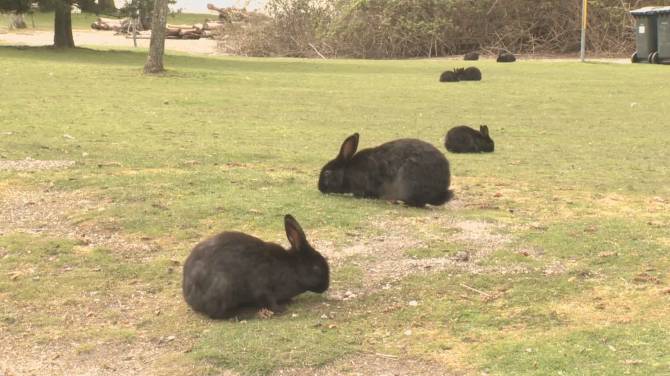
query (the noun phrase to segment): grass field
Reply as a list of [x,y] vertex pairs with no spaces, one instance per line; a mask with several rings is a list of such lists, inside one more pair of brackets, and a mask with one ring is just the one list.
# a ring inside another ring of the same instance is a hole
[[[25,20],[28,26],[27,31],[33,30],[33,25],[36,30],[53,30],[54,26],[54,12],[35,12],[31,15],[26,15]],[[168,16],[167,22],[173,24],[186,24],[201,23],[206,19],[214,20],[218,17],[214,14],[173,13]],[[76,30],[91,30],[90,25],[99,17],[92,13],[83,12],[78,14],[72,14],[72,27]],[[10,16],[6,14],[0,14],[0,30],[6,30],[10,22]],[[100,17],[113,18],[112,16],[102,14]]]
[[[314,374],[380,374],[394,369],[403,374],[577,375],[670,374],[670,175],[667,136],[668,93],[667,66],[532,61],[501,65],[488,60],[473,62],[484,72],[482,83],[439,84],[440,71],[462,65],[462,61],[326,61],[168,56],[166,76],[142,77],[143,53],[0,48],[0,214],[0,368],[20,374],[41,370],[50,374]],[[288,307],[288,313],[265,320],[249,317],[215,323],[190,311],[181,298],[181,264],[196,242],[223,229],[242,230],[286,245],[281,221],[286,212],[298,218],[314,246],[328,255],[333,268],[331,289],[327,295],[304,294]],[[401,137],[419,137],[441,148],[445,131],[458,124],[489,124],[497,152],[486,155],[449,155],[456,200],[441,208],[413,209],[378,201],[322,195],[315,189],[319,168],[336,154],[344,137],[358,130],[363,148]],[[37,169],[49,160],[72,161],[56,169]]]

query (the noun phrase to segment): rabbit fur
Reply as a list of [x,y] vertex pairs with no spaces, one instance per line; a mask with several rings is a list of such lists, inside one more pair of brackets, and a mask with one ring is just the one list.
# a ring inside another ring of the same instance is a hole
[[509,53],[500,53],[496,61],[500,63],[505,63],[514,62],[516,61],[516,57],[513,54]]
[[449,71],[444,71],[441,75],[439,81],[442,82],[458,82],[459,80],[458,73],[454,70],[447,70]]
[[482,77],[481,71],[476,67],[469,67],[467,68],[456,68],[450,71],[446,71],[441,74],[440,78],[440,82],[447,82],[470,81],[480,81]]
[[289,249],[240,232],[223,232],[197,244],[185,262],[183,270],[183,295],[186,301],[195,311],[203,313],[214,319],[230,317],[241,307],[248,306],[267,308],[274,312],[281,312],[285,309],[280,305],[288,302],[291,298],[307,291],[321,293],[327,290],[329,285],[329,267],[325,258],[312,248],[298,222],[290,214],[284,217],[286,235],[291,245]]
[[319,176],[318,188],[323,193],[351,193],[356,197],[377,198],[394,201],[401,201],[411,206],[422,207],[427,204],[442,205],[453,197],[453,193],[449,190],[450,180],[449,163],[443,154],[432,145],[418,139],[401,139],[385,143],[377,147],[365,149],[357,152],[359,134],[355,133],[347,138],[342,145],[338,156],[323,167]]
[[494,143],[489,134],[488,127],[485,125],[481,125],[479,131],[467,126],[458,126],[451,129],[448,132],[445,139],[445,146],[448,151],[456,153],[467,153],[490,152],[494,152]]

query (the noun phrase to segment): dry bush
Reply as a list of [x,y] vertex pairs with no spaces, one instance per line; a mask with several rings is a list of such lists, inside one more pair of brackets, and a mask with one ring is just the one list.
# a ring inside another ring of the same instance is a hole
[[225,53],[237,55],[264,56],[271,56],[273,49],[270,40],[267,36],[272,32],[271,18],[261,13],[244,11],[242,16],[234,17],[229,16],[220,18],[220,23],[213,31],[215,37],[218,41],[218,49]]
[[236,55],[261,56],[271,56],[273,48],[267,35],[272,31],[269,28],[269,18],[259,17],[242,22],[227,22],[215,32],[215,37],[218,41],[218,49],[225,53]]
[[[579,51],[581,10],[581,0],[315,0],[270,0],[267,6],[268,20],[248,27],[245,34],[239,36],[238,53],[256,56],[287,56],[316,57],[315,49],[327,56],[370,58],[402,58],[459,54],[475,50],[494,53],[505,51],[517,53],[571,53]],[[634,50],[634,21],[628,11],[647,5],[670,5],[670,0],[590,0],[588,50],[600,54],[626,55]]]

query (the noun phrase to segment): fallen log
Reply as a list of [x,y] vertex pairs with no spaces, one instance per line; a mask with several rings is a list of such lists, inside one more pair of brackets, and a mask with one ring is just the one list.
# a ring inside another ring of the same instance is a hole
[[180,33],[181,29],[179,28],[170,28],[170,27],[166,29],[166,36],[173,36],[178,37]]
[[201,38],[201,34],[197,33],[183,33],[185,34],[180,34],[180,38],[183,39],[191,39],[196,40]]
[[99,30],[107,30],[122,31],[128,28],[130,21],[128,18],[120,19],[115,19],[99,17],[96,21],[91,24],[91,28]]
[[192,29],[181,29],[179,33],[179,37],[183,39],[200,39],[201,35],[201,33],[199,30],[195,28],[190,28]]
[[228,23],[227,22],[219,21],[206,21],[203,25],[203,30],[206,30],[219,31],[223,30]]
[[167,24],[166,27],[169,28],[189,29],[190,29],[194,27],[193,25],[183,24],[179,25],[173,24]]

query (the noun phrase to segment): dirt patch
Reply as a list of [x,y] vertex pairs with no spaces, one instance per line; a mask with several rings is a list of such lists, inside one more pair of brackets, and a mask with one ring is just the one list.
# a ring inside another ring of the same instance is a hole
[[194,371],[194,367],[201,367],[191,363],[186,354],[198,339],[191,334],[202,331],[201,325],[197,320],[182,322],[185,309],[170,289],[158,294],[150,293],[153,287],[128,279],[123,286],[113,286],[97,294],[87,293],[73,295],[47,302],[17,302],[8,297],[0,297],[0,304],[11,308],[0,315],[0,375],[178,375],[207,373]]
[[[47,344],[37,344],[25,338],[22,342],[29,345],[22,346],[15,344],[11,346],[0,346],[1,353],[0,358],[0,375],[4,376],[35,375],[74,376],[139,375],[181,375],[193,373],[183,369],[164,369],[159,372],[160,364],[168,358],[176,356],[183,357],[186,346],[176,343],[144,341],[140,343],[135,342],[130,344],[111,344],[102,342],[78,343],[74,342],[52,341]],[[223,373],[228,376],[233,376],[233,373]]]
[[[338,300],[342,299],[346,300],[361,294],[367,294],[382,289],[386,289],[409,275],[451,269],[475,274],[484,273],[513,274],[527,271],[522,267],[484,266],[479,262],[494,251],[508,244],[512,239],[507,235],[503,235],[505,228],[500,224],[471,220],[461,221],[454,219],[448,207],[431,210],[426,216],[388,219],[387,217],[370,220],[370,231],[381,235],[366,237],[354,235],[349,245],[338,249],[332,242],[314,240],[314,246],[327,257],[333,268],[349,265],[357,266],[364,274],[360,282],[363,288],[353,289],[345,287],[331,289],[328,294],[330,298]],[[407,250],[428,247],[435,241],[445,241],[458,243],[463,250],[453,255],[419,259],[408,256]]]
[[[140,364],[129,364],[128,360],[141,356],[137,347],[129,348],[127,352],[117,351],[113,354],[108,352],[103,360],[92,356],[92,350],[87,350],[77,355],[76,344],[69,346],[51,344],[49,345],[36,345],[31,348],[18,348],[14,346],[7,348],[3,348],[3,354],[0,360],[0,372],[4,375],[36,375],[40,374],[57,375],[104,375],[137,374],[145,370]],[[151,353],[143,351],[142,358],[151,357]]]
[[499,234],[495,231],[502,229],[502,226],[487,222],[471,220],[464,220],[466,221],[452,222],[453,227],[460,229],[461,231],[454,236],[453,240],[464,242],[471,245],[474,245],[480,249],[488,251],[492,251],[509,242],[511,240],[508,236]]
[[451,375],[462,375],[463,373],[452,371],[445,367],[438,364],[416,360],[396,357],[383,354],[364,354],[350,357],[344,359],[333,363],[322,368],[307,368],[279,370],[272,375],[277,376],[339,376],[343,375],[352,376],[393,376],[404,375],[427,376],[442,375],[446,376]]
[[568,271],[568,267],[562,262],[557,260],[552,262],[544,268],[543,273],[548,276],[555,275],[560,275],[564,274]]
[[10,188],[0,192],[0,235],[16,232],[22,232],[63,237],[76,240],[90,247],[101,247],[123,252],[150,251],[156,248],[155,244],[145,241],[129,239],[120,233],[105,229],[98,225],[74,225],[74,218],[79,214],[102,209],[107,203],[92,200],[84,192],[62,192],[47,190],[40,191],[16,190]]
[[35,171],[69,168],[75,164],[75,161],[63,160],[40,160],[26,159],[24,160],[0,160],[0,171],[22,171],[20,172]]
[[[76,306],[69,308],[54,303],[48,306],[22,307],[17,311],[34,312],[45,309],[49,315],[61,319],[64,327],[75,328],[73,333],[62,333],[59,325],[39,327],[39,337],[31,323],[16,323],[22,327],[9,330],[8,326],[0,325],[0,337],[5,339],[0,345],[0,371],[13,374],[94,375],[129,374],[198,374],[185,361],[179,371],[167,369],[159,371],[169,357],[182,358],[194,339],[170,337],[154,331],[158,324],[146,324],[154,320],[156,307],[163,310],[160,317],[181,318],[179,312],[166,312],[185,308],[173,304],[179,297],[169,292],[159,298],[140,293],[144,288],[139,284],[133,284],[131,290],[100,292],[109,298],[96,302],[94,297],[76,298]],[[453,218],[452,207],[429,209],[425,214],[412,217],[382,217],[371,220],[363,233],[351,235],[350,244],[339,248],[328,242],[315,241],[314,246],[328,256],[334,267],[357,264],[364,273],[361,291],[354,290],[354,294],[364,294],[383,289],[411,274],[449,269],[460,270],[476,273],[493,270],[477,264],[480,260],[511,240],[503,234],[506,228],[499,224],[472,220],[460,221]],[[131,251],[143,258],[151,248],[151,243],[132,239],[96,224],[82,225],[81,220],[88,211],[102,210],[112,203],[93,200],[86,191],[62,192],[49,190],[18,190],[6,187],[0,193],[0,235],[17,231],[76,239],[89,247],[105,247],[117,252]],[[372,355],[361,355],[334,363],[323,368],[284,370],[277,374],[296,375],[388,375],[405,374],[426,375],[445,374],[444,367],[419,361]],[[407,249],[428,246],[437,239],[458,242],[468,251],[468,257],[453,256],[437,258],[414,259],[407,254]],[[133,333],[133,339],[126,343],[122,340],[94,336],[97,328],[108,330],[119,327]],[[333,299],[350,299],[344,287],[329,292]],[[110,316],[118,317],[120,322],[110,322]],[[178,332],[184,334],[183,327]]]
[[[62,299],[55,297],[49,301],[14,301],[9,294],[0,294],[0,306],[9,307],[0,313],[0,375],[28,375],[47,374],[51,375],[194,374],[193,365],[184,363],[181,370],[159,371],[169,357],[182,359],[195,340],[170,326],[184,309],[174,288],[161,291],[139,279],[127,279],[117,286],[110,282],[105,289],[63,295]],[[61,192],[48,189],[40,190],[15,189],[6,186],[0,188],[0,235],[20,232],[77,240],[81,245],[74,248],[84,252],[88,249],[102,247],[138,262],[155,257],[156,245],[141,239],[133,239],[101,224],[80,222],[87,212],[103,209],[111,203],[92,199],[86,191]],[[25,272],[25,277],[39,278],[32,269]],[[171,330],[183,334],[181,338],[165,332]],[[0,259],[8,251],[0,248]],[[53,272],[67,274],[68,268]],[[175,276],[167,285],[178,283]],[[175,273],[169,267],[164,273]],[[52,274],[46,273],[41,278],[47,278]]]

